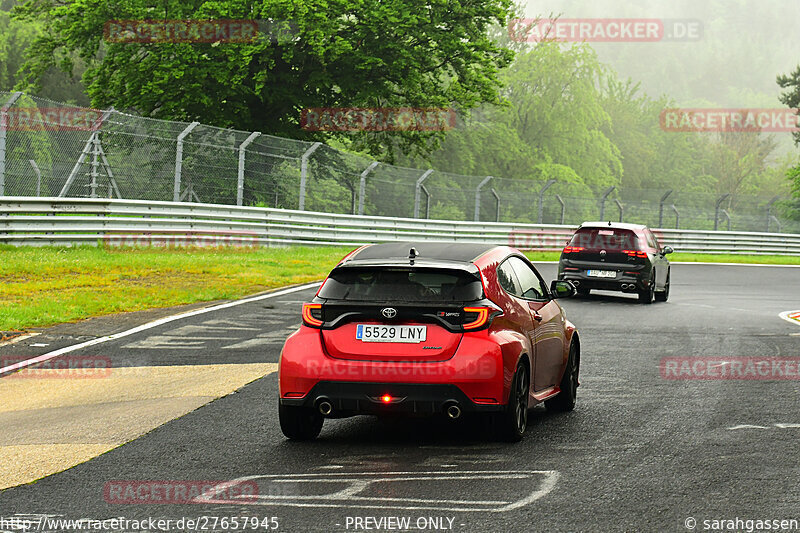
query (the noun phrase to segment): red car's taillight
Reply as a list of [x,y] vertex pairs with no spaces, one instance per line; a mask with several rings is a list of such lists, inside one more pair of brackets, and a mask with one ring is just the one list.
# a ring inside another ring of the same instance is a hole
[[503,312],[494,307],[464,307],[464,323],[461,327],[465,330],[474,330],[486,326],[490,319],[502,313]]
[[322,314],[322,304],[304,303],[302,310],[302,318],[305,325],[312,327],[319,327],[323,325]]
[[623,250],[623,253],[627,254],[629,257],[636,258],[647,258],[647,252],[643,251],[631,250]]
[[563,250],[563,254],[567,254],[576,253],[580,252],[584,250],[584,247],[574,246],[566,246]]

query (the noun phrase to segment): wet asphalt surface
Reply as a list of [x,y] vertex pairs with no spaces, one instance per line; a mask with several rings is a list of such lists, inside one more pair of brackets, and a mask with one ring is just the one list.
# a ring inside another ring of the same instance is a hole
[[[241,517],[238,530],[319,531],[456,531],[460,532],[671,531],[704,530],[704,519],[800,519],[800,380],[675,380],[663,378],[658,367],[663,357],[800,357],[800,327],[778,318],[780,312],[800,308],[800,269],[673,264],[671,301],[644,306],[633,297],[608,292],[562,302],[569,319],[578,326],[582,341],[581,382],[576,411],[555,416],[538,407],[532,411],[525,439],[517,444],[497,443],[486,437],[474,421],[348,419],[327,421],[318,441],[297,444],[284,440],[277,422],[277,374],[273,373],[88,462],[36,482],[0,492],[0,517],[27,516],[36,522],[44,515],[75,519],[216,517],[192,528],[172,526],[168,530],[235,531],[219,522],[223,517]],[[299,325],[300,305],[314,294],[312,288],[175,321],[72,354],[109,357],[113,366],[193,365],[277,362],[284,338]],[[179,505],[130,505],[106,502],[103,491],[109,482],[123,480],[241,480],[257,488],[259,498],[244,503],[223,496],[218,501]],[[152,317],[102,319],[42,331],[40,335],[0,349],[0,356],[32,356],[131,327]],[[538,267],[547,280],[555,276],[555,264]],[[140,524],[136,531],[158,531],[150,524]]]

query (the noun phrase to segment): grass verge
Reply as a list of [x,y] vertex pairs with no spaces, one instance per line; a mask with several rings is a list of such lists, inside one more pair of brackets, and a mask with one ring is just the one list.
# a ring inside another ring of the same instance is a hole
[[108,314],[222,299],[233,299],[272,288],[320,280],[351,248],[302,247],[262,249],[230,248],[165,249],[161,248],[111,249],[100,247],[54,248],[21,248],[0,246],[0,330],[21,330],[67,322]]
[[[22,330],[78,320],[108,314],[222,299],[232,299],[277,287],[322,279],[350,248],[300,247],[264,249],[210,248],[156,248],[114,249],[98,247],[56,248],[20,248],[0,245],[0,331]],[[671,261],[687,261],[774,264],[800,264],[799,257],[686,254],[677,253],[670,256]],[[557,261],[559,252],[532,252],[527,254],[533,261]]]

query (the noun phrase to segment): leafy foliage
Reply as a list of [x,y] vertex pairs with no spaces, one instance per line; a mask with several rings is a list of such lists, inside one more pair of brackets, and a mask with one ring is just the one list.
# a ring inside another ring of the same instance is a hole
[[[398,107],[407,106],[472,108],[481,103],[498,101],[498,71],[510,62],[514,53],[492,42],[486,30],[492,24],[504,24],[511,12],[511,0],[484,0],[471,2],[431,1],[422,6],[411,0],[207,0],[167,0],[156,4],[142,0],[29,0],[15,11],[20,19],[41,21],[45,31],[32,43],[24,69],[27,83],[33,88],[52,65],[70,72],[76,65],[75,54],[89,66],[83,78],[94,107],[118,106],[152,117],[190,121],[318,141],[326,135],[299,129],[300,111],[312,107]],[[113,43],[102,40],[105,22],[112,20],[213,19],[242,19],[289,23],[292,33],[285,39],[260,38],[248,43]],[[405,132],[401,134],[352,134],[369,153],[391,160],[398,152],[425,153],[438,144],[442,132]]]

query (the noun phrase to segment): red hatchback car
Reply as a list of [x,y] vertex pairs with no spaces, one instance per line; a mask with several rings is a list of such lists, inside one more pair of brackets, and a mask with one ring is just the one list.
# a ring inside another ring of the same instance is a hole
[[456,420],[464,413],[485,414],[496,437],[510,441],[521,440],[526,427],[528,409],[541,402],[553,411],[569,411],[575,407],[581,347],[575,326],[568,321],[556,299],[575,295],[575,288],[569,281],[553,281],[549,288],[528,258],[514,248],[483,245],[421,242],[368,245],[351,252],[332,270],[312,302],[303,305],[301,328],[288,338],[281,353],[279,415],[282,432],[292,440],[314,439],[320,432],[325,419],[361,415],[442,415]]

